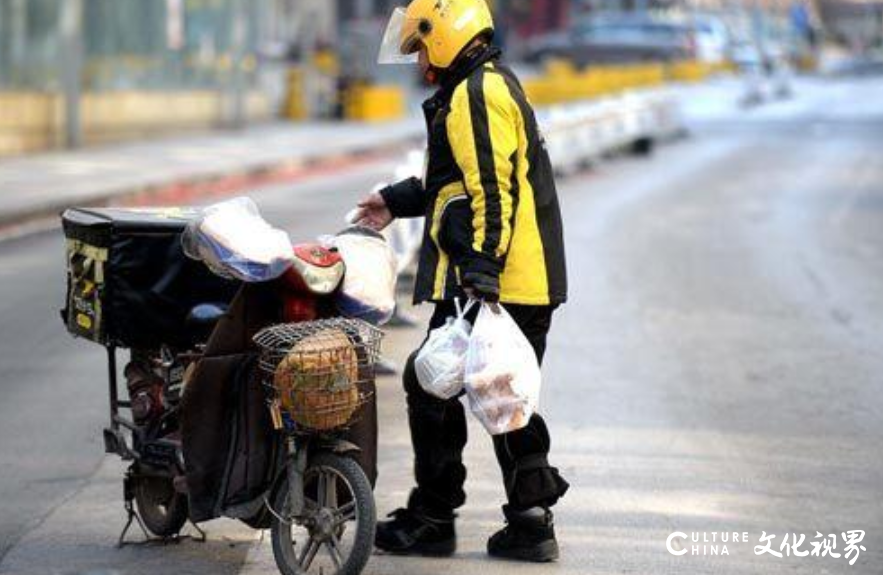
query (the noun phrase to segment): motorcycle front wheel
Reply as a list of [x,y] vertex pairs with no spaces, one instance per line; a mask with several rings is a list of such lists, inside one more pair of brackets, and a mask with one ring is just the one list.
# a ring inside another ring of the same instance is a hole
[[155,536],[166,538],[177,535],[185,524],[189,516],[188,502],[186,496],[177,492],[174,488],[172,477],[145,474],[141,473],[136,469],[133,477],[134,496],[136,507],[145,527]]
[[372,554],[376,524],[376,514],[372,488],[361,467],[352,459],[329,453],[321,453],[312,458],[304,474],[304,491],[305,509],[300,518],[291,518],[288,484],[286,480],[278,491],[274,501],[274,515],[271,528],[273,553],[278,568],[283,575],[305,575],[309,574],[336,575],[359,575]]

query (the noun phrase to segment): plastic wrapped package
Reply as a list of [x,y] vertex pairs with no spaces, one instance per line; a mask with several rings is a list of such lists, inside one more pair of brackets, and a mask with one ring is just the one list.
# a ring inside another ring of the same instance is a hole
[[277,278],[292,266],[293,257],[291,241],[287,233],[268,224],[261,216],[255,203],[248,197],[239,197],[205,208],[200,218],[187,226],[182,238],[182,244],[185,252],[189,257],[203,262],[215,273],[221,276],[252,283],[269,281]]
[[465,366],[465,384],[471,411],[481,422],[487,431],[493,435],[508,433],[525,427],[538,406],[541,384],[541,374],[534,350],[520,329],[503,307],[483,303],[470,337]]
[[323,242],[330,246],[338,249],[346,266],[346,274],[336,297],[336,305],[340,313],[347,317],[362,319],[376,325],[381,325],[389,321],[395,311],[395,293],[397,274],[397,264],[395,255],[382,235],[365,227],[353,226],[333,237],[322,238]]
[[421,387],[428,393],[441,399],[449,399],[457,395],[463,390],[466,360],[471,330],[471,324],[464,318],[476,301],[471,299],[462,309],[459,300],[455,300],[458,315],[447,318],[445,325],[431,331],[427,340],[421,348],[415,360],[415,371]]

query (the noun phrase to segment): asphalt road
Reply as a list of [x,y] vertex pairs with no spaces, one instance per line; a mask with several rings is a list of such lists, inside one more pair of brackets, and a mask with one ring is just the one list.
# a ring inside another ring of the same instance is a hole
[[[556,511],[563,558],[554,568],[487,561],[484,541],[500,523],[501,486],[488,440],[474,423],[467,455],[469,500],[459,516],[460,553],[447,561],[375,556],[366,573],[558,573],[878,573],[883,557],[883,399],[883,97],[883,82],[839,80],[835,85],[805,85],[794,101],[771,104],[744,114],[702,106],[692,110],[693,137],[661,148],[652,157],[615,159],[559,182],[565,220],[572,299],[556,316],[546,364],[543,407],[553,434],[553,460],[574,487]],[[100,430],[107,416],[102,352],[67,336],[56,314],[63,295],[62,242],[55,232],[0,245],[0,390],[0,573],[273,573],[268,547],[233,521],[212,522],[208,544],[112,548],[123,519],[120,484],[121,464],[102,455]],[[303,239],[336,229],[352,200],[393,169],[381,162],[254,194],[268,218]],[[402,504],[410,486],[410,452],[401,391],[393,378],[381,382],[381,477],[376,496],[381,513]],[[818,532],[838,536],[836,552],[844,553],[841,531],[865,530],[859,559],[754,555],[762,533],[775,535],[772,549],[778,551],[785,533],[806,535],[802,550],[810,550]],[[665,550],[666,537],[673,532],[748,532],[748,543],[728,543],[726,555],[672,556]],[[420,337],[419,330],[392,330],[385,350],[400,360]]]

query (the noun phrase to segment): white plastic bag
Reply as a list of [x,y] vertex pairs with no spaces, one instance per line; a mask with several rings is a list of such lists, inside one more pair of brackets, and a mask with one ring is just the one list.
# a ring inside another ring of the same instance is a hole
[[331,238],[322,238],[325,243],[338,249],[346,266],[346,273],[341,287],[336,298],[337,308],[344,316],[361,319],[379,325],[386,323],[392,316],[395,309],[395,291],[397,275],[397,265],[395,255],[382,235],[364,227],[354,226]]
[[455,300],[457,312],[456,317],[448,317],[445,324],[431,331],[427,340],[421,348],[415,360],[415,369],[418,381],[426,392],[441,399],[449,399],[459,394],[464,386],[465,367],[471,329],[471,324],[464,318],[476,301],[471,299],[462,309],[459,300]]
[[520,329],[503,307],[483,303],[471,334],[465,368],[465,387],[468,395],[471,410],[491,435],[508,433],[525,427],[538,406],[541,384],[540,370],[534,350]]
[[263,282],[276,279],[291,267],[294,256],[290,239],[287,233],[273,227],[262,218],[255,203],[248,197],[240,197],[209,206],[202,211],[202,217],[188,225],[182,237],[183,250],[189,257],[203,262],[215,273],[224,277],[237,279],[247,282]]

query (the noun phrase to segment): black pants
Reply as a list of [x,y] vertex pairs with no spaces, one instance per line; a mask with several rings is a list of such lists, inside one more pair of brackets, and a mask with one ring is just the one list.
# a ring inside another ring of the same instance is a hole
[[[415,351],[409,358],[403,376],[415,462],[416,489],[412,492],[409,507],[418,508],[439,518],[451,517],[454,510],[465,502],[464,484],[466,473],[462,460],[462,452],[467,440],[467,429],[464,408],[459,399],[441,400],[425,392],[418,382],[414,368]],[[569,485],[547,461],[551,441],[545,422],[539,414],[534,414],[524,429],[493,437],[495,453],[503,475],[509,505],[518,510],[537,506],[551,507],[566,491]],[[541,364],[554,306],[521,306],[508,304],[504,306],[530,342]],[[446,318],[455,314],[453,302],[437,303],[430,324],[430,330],[443,325]],[[469,319],[474,322],[474,309]]]

